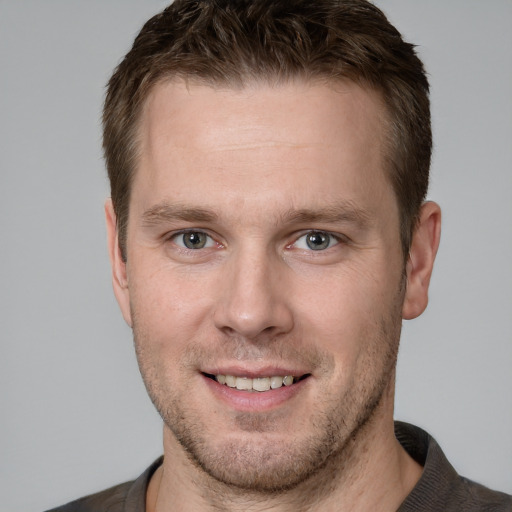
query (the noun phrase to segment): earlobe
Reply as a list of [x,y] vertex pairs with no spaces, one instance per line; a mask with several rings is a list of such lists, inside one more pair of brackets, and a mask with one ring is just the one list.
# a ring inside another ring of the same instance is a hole
[[428,302],[428,290],[434,262],[440,241],[441,225],[441,210],[437,204],[429,201],[424,203],[421,208],[419,220],[413,235],[408,260],[406,266],[407,287],[402,310],[402,318],[411,319],[418,317],[426,309]]
[[112,280],[114,293],[124,318],[128,325],[131,327],[132,323],[130,309],[129,291],[127,275],[126,262],[123,260],[119,243],[116,217],[111,199],[107,199],[105,203],[105,214],[107,233],[107,241],[112,273]]

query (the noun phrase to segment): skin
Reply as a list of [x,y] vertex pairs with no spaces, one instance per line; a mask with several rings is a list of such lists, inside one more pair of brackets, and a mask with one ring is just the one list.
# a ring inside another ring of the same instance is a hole
[[[133,328],[138,360],[146,387],[164,421],[164,464],[152,478],[147,498],[147,510],[396,510],[420,477],[421,469],[397,443],[393,431],[394,374],[402,319],[416,318],[426,308],[428,287],[440,234],[440,209],[434,202],[423,205],[407,263],[402,260],[397,200],[383,170],[383,108],[378,95],[348,82],[336,85],[293,83],[273,87],[255,84],[236,91],[174,81],[157,85],[148,99],[140,127],[141,155],[131,194],[127,238],[127,262],[123,263],[118,245],[115,214],[109,201],[106,211],[114,290],[126,322]],[[293,375],[305,377],[291,387],[263,393],[231,390],[204,375],[218,373],[252,377]],[[182,230],[206,235],[203,249],[186,249]],[[307,243],[310,232],[320,232],[329,242],[326,248],[313,251]]]

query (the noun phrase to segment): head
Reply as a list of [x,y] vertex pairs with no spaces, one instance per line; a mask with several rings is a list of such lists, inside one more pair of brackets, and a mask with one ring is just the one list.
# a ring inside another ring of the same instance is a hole
[[139,156],[139,129],[141,116],[148,97],[156,84],[175,78],[180,78],[196,83],[239,89],[250,83],[282,84],[295,80],[332,83],[348,80],[378,93],[386,108],[385,170],[395,193],[400,213],[400,229],[403,254],[407,256],[421,205],[427,192],[432,142],[428,93],[429,87],[422,64],[415,53],[413,45],[405,42],[379,9],[365,0],[276,1],[272,0],[238,1],[223,0],[205,1],[176,0],[169,7],[146,23],[109,82],[104,111],[104,150],[111,187],[111,195],[117,219],[120,246],[124,257],[131,188]]
[[[126,320],[133,328],[138,360],[147,389],[166,425],[166,452],[185,469],[200,468],[187,480],[195,482],[207,476],[232,487],[266,493],[293,489],[328,467],[349,467],[354,450],[373,457],[392,437],[394,373],[402,320],[422,313],[439,234],[438,207],[421,203],[426,192],[430,147],[427,84],[420,61],[378,9],[366,2],[239,1],[177,2],[147,23],[110,81],[105,110],[105,149],[112,186],[112,205],[106,205],[115,293]],[[375,446],[354,443],[367,430]]]

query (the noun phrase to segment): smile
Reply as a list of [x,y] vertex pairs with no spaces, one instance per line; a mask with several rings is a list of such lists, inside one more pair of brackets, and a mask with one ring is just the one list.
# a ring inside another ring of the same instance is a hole
[[290,386],[296,382],[305,378],[310,375],[304,375],[300,377],[290,376],[292,375],[280,376],[273,376],[253,378],[245,377],[238,377],[230,375],[212,375],[206,374],[206,376],[216,381],[220,384],[243,391],[254,392],[265,392],[285,386]]

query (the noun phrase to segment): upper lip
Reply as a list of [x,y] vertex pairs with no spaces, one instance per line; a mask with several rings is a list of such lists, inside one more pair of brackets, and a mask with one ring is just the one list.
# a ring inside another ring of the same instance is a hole
[[236,377],[259,378],[277,376],[292,376],[299,377],[304,375],[310,373],[302,368],[278,366],[266,366],[255,368],[254,366],[250,368],[237,365],[224,365],[217,367],[202,368],[200,372],[211,375],[228,375]]

